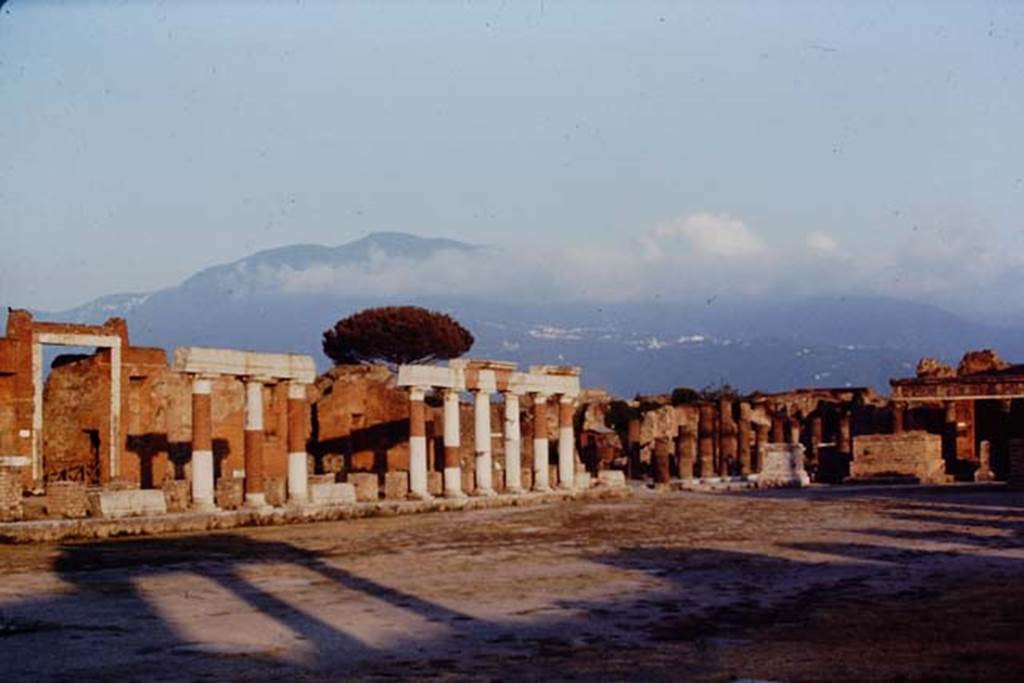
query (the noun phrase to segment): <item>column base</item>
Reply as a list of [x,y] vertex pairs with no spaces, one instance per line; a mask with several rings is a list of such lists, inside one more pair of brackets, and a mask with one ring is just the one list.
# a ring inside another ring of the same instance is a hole
[[244,507],[249,508],[259,509],[263,508],[270,508],[266,500],[266,497],[264,493],[245,493]]
[[527,493],[527,491],[521,487],[507,487],[505,491],[506,494],[515,495],[521,495]]
[[467,499],[469,496],[465,492],[461,491],[449,491],[444,493],[443,497],[446,499],[459,500]]
[[550,493],[554,490],[549,486],[539,486],[532,489],[533,493]]
[[498,496],[497,492],[492,489],[478,489],[473,492],[474,497],[484,497],[489,498]]
[[210,500],[197,500],[193,499],[192,506],[192,510],[196,512],[214,512],[219,510],[214,501]]
[[409,500],[418,501],[422,501],[427,502],[432,501],[436,498],[434,496],[428,493],[411,492],[407,495]]

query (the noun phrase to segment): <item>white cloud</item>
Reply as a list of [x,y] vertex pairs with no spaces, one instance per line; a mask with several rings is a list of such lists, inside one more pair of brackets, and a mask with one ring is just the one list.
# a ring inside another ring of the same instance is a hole
[[679,237],[684,238],[699,252],[706,255],[728,258],[746,258],[763,254],[768,251],[766,244],[742,221],[725,214],[714,214],[705,212],[691,215],[657,229],[653,237],[661,239]]
[[819,255],[834,254],[838,252],[838,243],[834,238],[824,232],[814,231],[806,235],[805,240],[806,247],[813,253]]

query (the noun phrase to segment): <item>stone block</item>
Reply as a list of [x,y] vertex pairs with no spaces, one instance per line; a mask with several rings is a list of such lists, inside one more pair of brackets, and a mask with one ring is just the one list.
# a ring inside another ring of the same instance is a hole
[[443,495],[443,473],[436,471],[428,471],[427,480],[427,485],[428,493],[433,496],[439,496]]
[[171,513],[179,513],[187,511],[191,504],[191,489],[190,482],[185,480],[176,480],[166,479],[162,485],[162,489],[165,500],[166,510]]
[[625,473],[620,470],[600,470],[598,474],[598,481],[599,485],[607,487],[617,488],[626,487],[626,482]]
[[587,472],[576,472],[575,475],[574,488],[577,490],[588,490],[591,486],[591,475]]
[[244,501],[244,480],[236,478],[226,477],[222,477],[216,481],[215,496],[216,506],[224,510],[235,510],[241,507]]
[[23,519],[23,507],[22,502],[23,490],[20,467],[14,467],[0,466],[0,521],[17,521]]
[[70,481],[50,482],[46,487],[47,511],[49,515],[68,518],[85,518],[89,512],[89,503],[86,488],[82,482]]
[[532,489],[533,483],[533,472],[531,468],[523,468],[521,471],[521,479],[523,490],[528,491]]
[[764,458],[758,478],[758,485],[769,487],[801,487],[810,485],[810,480],[805,468],[805,450],[802,444],[785,444],[773,443],[766,446],[764,454]]
[[359,472],[347,474],[347,482],[353,486],[357,502],[376,502],[379,498],[379,482],[378,475],[374,473]]
[[275,476],[265,478],[265,498],[268,505],[275,507],[283,507],[287,502],[287,486],[285,477]]
[[311,487],[318,484],[324,484],[337,483],[338,479],[336,473],[326,473],[328,474],[312,475],[308,475],[308,486]]
[[384,495],[387,500],[403,500],[409,495],[409,481],[408,472],[404,471],[395,471],[385,473]]
[[495,492],[500,493],[505,491],[506,487],[506,482],[505,469],[498,467],[494,467],[492,470],[492,486]]
[[558,471],[558,465],[549,465],[549,485],[553,488],[557,488],[559,484]]
[[471,470],[462,469],[462,491],[467,494],[475,491],[475,472]]
[[336,505],[353,504],[357,501],[355,486],[349,483],[320,483],[313,485],[310,489],[310,500],[313,505]]
[[136,490],[101,490],[89,492],[88,496],[91,514],[96,517],[118,518],[167,514],[167,507],[163,491],[154,489]]
[[911,476],[923,483],[945,483],[947,479],[942,451],[942,436],[922,431],[910,431],[897,434],[881,434],[856,436],[853,441],[854,452],[849,474],[854,480],[875,477],[888,477]]

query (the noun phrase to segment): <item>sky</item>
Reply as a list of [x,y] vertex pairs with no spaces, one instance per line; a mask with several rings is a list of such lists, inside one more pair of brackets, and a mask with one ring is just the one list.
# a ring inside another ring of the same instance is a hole
[[973,2],[447,2],[53,2],[9,0],[0,14],[0,304],[59,311],[110,293],[146,291],[173,285],[200,269],[281,244],[341,244],[376,230],[393,230],[502,246],[519,268],[534,262],[579,278],[576,289],[594,296],[645,297],[710,283],[742,293],[782,295],[861,291],[925,301],[984,317],[1024,319],[1024,148],[1024,4]]

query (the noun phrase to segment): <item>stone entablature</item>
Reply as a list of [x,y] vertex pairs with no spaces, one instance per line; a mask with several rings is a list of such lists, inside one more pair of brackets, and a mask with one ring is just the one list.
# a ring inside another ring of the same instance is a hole
[[575,465],[574,404],[581,391],[578,368],[565,366],[532,366],[529,372],[519,372],[515,363],[493,360],[459,359],[450,361],[448,366],[404,365],[399,368],[397,386],[408,388],[410,395],[410,445],[409,486],[413,496],[426,499],[431,496],[428,490],[426,428],[424,399],[427,391],[439,389],[443,392],[445,457],[443,480],[443,493],[450,498],[464,496],[458,452],[461,442],[459,420],[459,392],[469,391],[474,395],[475,494],[485,496],[494,496],[490,395],[501,392],[505,398],[504,439],[506,480],[502,488],[513,494],[522,490],[520,398],[525,395],[532,397],[535,429],[533,448],[532,488],[537,491],[549,490],[551,477],[548,462],[549,438],[547,416],[548,400],[558,397],[558,483],[560,488],[571,490],[576,486]]

